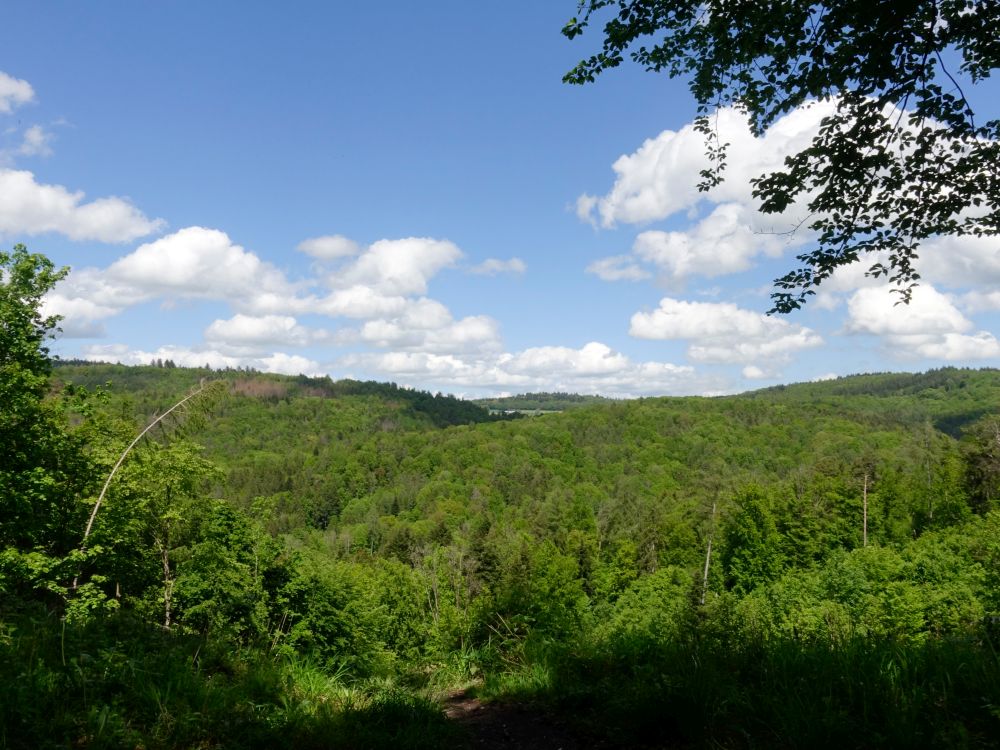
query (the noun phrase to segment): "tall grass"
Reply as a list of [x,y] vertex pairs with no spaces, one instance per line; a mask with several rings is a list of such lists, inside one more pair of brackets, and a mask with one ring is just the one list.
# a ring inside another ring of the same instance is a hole
[[963,748],[996,747],[1000,741],[1000,661],[988,640],[930,640],[920,643],[854,640],[834,647],[793,642],[745,643],[725,639],[701,640],[693,637],[689,642],[664,644],[637,639],[555,649],[517,669],[488,676],[482,692],[487,697],[537,701],[574,719],[582,732],[621,746],[661,746],[743,748],[772,747],[804,748],[921,747]]
[[389,681],[353,680],[341,670],[329,671],[302,659],[274,658],[261,648],[236,649],[194,637],[172,635],[120,615],[87,627],[73,628],[52,617],[40,614],[19,616],[0,627],[0,747],[7,748],[258,748],[433,748],[453,745],[462,739],[446,721],[438,706]]

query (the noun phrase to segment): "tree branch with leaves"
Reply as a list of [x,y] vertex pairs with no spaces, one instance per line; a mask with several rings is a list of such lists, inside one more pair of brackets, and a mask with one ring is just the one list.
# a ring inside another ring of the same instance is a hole
[[972,0],[839,1],[823,3],[793,0],[584,0],[562,34],[573,40],[600,18],[605,18],[603,49],[578,64],[563,77],[567,83],[585,84],[629,58],[649,71],[687,78],[698,107],[696,126],[704,134],[711,167],[702,173],[701,191],[709,190],[723,180],[727,147],[710,126],[711,113],[730,105],[745,111],[753,135],[761,136],[778,118],[814,101],[830,100],[836,104],[807,148],[786,158],[784,168],[753,180],[753,193],[763,213],[780,214],[799,201],[810,215],[805,224],[815,235],[813,249],[797,256],[800,266],[775,280],[772,312],[786,313],[799,308],[839,268],[868,258],[868,275],[888,278],[903,302],[909,302],[918,279],[918,252],[923,242],[935,236],[996,236],[1000,231],[1000,119],[977,122],[973,105],[959,78],[975,86],[1000,66],[1000,5]]

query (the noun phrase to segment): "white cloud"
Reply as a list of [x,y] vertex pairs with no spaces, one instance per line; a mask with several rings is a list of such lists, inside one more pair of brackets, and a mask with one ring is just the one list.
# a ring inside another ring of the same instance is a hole
[[206,365],[214,369],[250,367],[261,371],[292,375],[302,374],[311,375],[323,375],[323,369],[319,363],[301,356],[278,352],[265,356],[236,356],[209,348],[191,348],[169,345],[160,347],[154,351],[135,350],[123,344],[90,345],[83,348],[83,358],[93,361],[108,361],[126,364],[149,364],[155,360],[171,360],[181,367],[202,367]]
[[578,375],[603,375],[618,372],[628,365],[628,358],[624,355],[613,351],[603,343],[591,342],[578,350],[560,346],[549,346],[530,348],[513,355],[508,355],[501,360],[506,371],[519,374],[536,375],[558,372],[568,372]]
[[9,114],[16,108],[34,100],[35,95],[32,87],[27,81],[15,78],[5,73],[0,70],[0,114]]
[[28,156],[50,156],[53,152],[50,144],[53,138],[52,134],[47,131],[41,126],[37,125],[33,125],[25,131],[22,143],[17,152],[19,155]]
[[312,329],[299,325],[294,317],[275,315],[255,316],[239,314],[227,320],[218,319],[209,325],[203,335],[210,342],[227,346],[257,348],[278,345],[301,347],[324,340],[328,335],[323,331]]
[[526,271],[526,265],[520,258],[514,257],[507,260],[503,260],[491,258],[479,264],[468,269],[468,272],[477,275],[487,275],[492,276],[503,273],[522,274]]
[[120,313],[128,307],[160,297],[206,299],[226,301],[239,309],[268,313],[287,310],[305,304],[295,298],[295,289],[278,270],[232,242],[224,232],[198,227],[189,227],[141,246],[104,269],[88,268],[73,271],[45,297],[45,310],[65,316],[67,325],[74,330],[95,330],[93,323]]
[[291,296],[293,290],[280,271],[230,240],[227,234],[222,231],[195,226],[182,229],[172,234],[142,245],[133,252],[113,263],[105,272],[109,279],[141,291],[143,297],[172,296],[229,300],[239,306],[253,309],[255,296],[263,292],[279,293]]
[[369,286],[359,284],[343,289],[336,290],[325,297],[310,304],[309,308],[319,313],[336,317],[340,316],[363,319],[396,315],[406,307],[407,301],[405,297],[398,295],[385,295]]
[[890,343],[905,352],[932,359],[940,359],[952,361],[995,358],[1000,357],[1000,343],[993,334],[986,331],[980,331],[974,334],[945,333],[939,336],[926,336],[896,337]]
[[580,220],[589,223],[596,228],[597,224],[594,215],[594,210],[600,201],[598,197],[587,194],[580,195],[575,204],[575,213]]
[[964,310],[969,313],[988,311],[1000,310],[1000,291],[973,291],[963,294],[960,298],[960,303]]
[[[753,138],[744,116],[734,108],[720,109],[713,124],[721,141],[729,143],[723,183],[702,194],[697,190],[701,170],[708,167],[703,136],[690,124],[677,131],[664,131],[613,163],[614,183],[604,196],[580,195],[576,208],[581,219],[609,228],[624,224],[644,224],[687,214],[688,228],[672,231],[646,231],[637,236],[630,256],[602,260],[587,269],[605,279],[637,278],[654,266],[667,281],[680,281],[693,276],[715,276],[746,271],[755,265],[761,256],[778,257],[789,249],[817,241],[814,233],[802,224],[807,194],[780,216],[764,216],[757,211],[758,201],[752,194],[752,179],[782,168],[784,158],[809,146],[823,118],[836,108],[835,100],[811,101],[776,121],[761,138]],[[998,308],[1000,302],[992,290],[1000,286],[1000,237],[934,237],[922,243],[918,268],[925,282],[945,289],[966,291],[959,301],[968,312]],[[836,310],[856,289],[881,287],[884,281],[864,276],[874,262],[887,262],[883,253],[839,269],[817,289],[811,305],[815,309]],[[692,221],[706,204],[712,207],[708,217]]]
[[762,254],[772,257],[780,256],[790,239],[799,242],[805,240],[803,236],[788,238],[771,233],[757,223],[759,216],[748,208],[735,203],[726,203],[718,206],[705,218],[688,231],[680,232],[648,231],[638,234],[632,250],[636,257],[655,266],[670,279],[681,279],[695,275],[711,277],[745,271],[751,267],[756,256]]
[[453,266],[462,256],[461,251],[451,242],[426,238],[407,238],[396,240],[381,240],[373,244],[353,262],[335,273],[330,280],[333,287],[346,288],[354,286],[366,286],[384,295],[400,295],[405,296],[426,294],[428,281],[441,270]]
[[666,280],[677,282],[696,275],[711,277],[749,270],[760,256],[776,257],[811,240],[812,233],[800,225],[799,209],[793,207],[779,217],[760,214],[752,194],[751,179],[782,167],[785,156],[807,146],[817,131],[821,119],[836,106],[831,102],[812,102],[779,119],[760,139],[752,135],[744,115],[732,107],[718,111],[716,124],[721,141],[730,143],[724,181],[706,193],[698,191],[701,170],[708,168],[704,138],[691,123],[678,131],[666,131],[647,141],[634,153],[620,157],[613,165],[616,178],[611,190],[601,198],[585,194],[577,200],[577,213],[582,219],[610,228],[622,223],[645,224],[685,212],[693,219],[704,201],[713,206],[709,214],[688,228],[680,231],[649,230],[638,235],[633,246],[631,264],[619,256],[604,261],[604,267],[592,263],[593,272],[607,280],[642,278],[643,264],[653,265]]
[[593,262],[586,267],[586,272],[592,274],[605,281],[637,281],[650,278],[651,274],[633,261],[631,256],[624,255],[606,257]]
[[125,199],[114,197],[101,198],[85,203],[83,191],[71,192],[59,185],[39,184],[30,171],[0,169],[0,235],[34,235],[52,232],[62,234],[73,240],[93,240],[112,243],[127,242],[159,230],[164,224],[162,219],[151,220]]
[[266,372],[271,372],[289,375],[296,375],[301,374],[315,376],[324,374],[323,370],[319,363],[298,355],[290,355],[279,351],[269,356],[259,359],[257,368]]
[[460,320],[451,322],[439,328],[425,330],[407,327],[401,320],[376,320],[365,323],[358,333],[358,339],[374,346],[405,351],[422,351],[440,354],[447,353],[462,357],[472,356],[488,351],[495,351],[501,348],[498,322],[487,316],[470,316]]
[[477,356],[486,352],[498,352],[502,349],[498,322],[487,316],[471,316],[455,321],[447,308],[439,302],[426,298],[407,302],[401,313],[395,316],[367,321],[358,331],[343,332],[342,337],[355,341],[359,341],[382,348],[391,348],[406,351],[418,351],[469,357]]
[[[619,223],[639,224],[662,219],[697,205],[706,194],[699,192],[700,171],[708,167],[704,136],[690,123],[679,131],[666,130],[655,138],[646,140],[638,150],[615,161],[612,167],[616,177],[611,190],[601,198],[584,194],[577,201],[577,216],[592,221],[596,212],[604,227],[612,227]],[[816,132],[820,122],[836,106],[831,102],[812,102],[777,120],[762,138],[753,138],[744,115],[732,107],[719,110],[713,126],[718,130],[720,140],[730,144],[724,182],[706,195],[714,203],[734,202],[752,206],[750,179],[782,167],[784,157],[807,146]]]
[[68,286],[64,283],[44,298],[42,303],[41,310],[44,315],[59,315],[73,319],[89,321],[97,321],[114,315],[121,311],[121,307],[111,304],[103,304],[95,300],[77,296],[71,291],[67,294],[63,294],[62,290]]
[[776,376],[775,372],[763,369],[755,365],[748,365],[743,367],[741,373],[744,378],[751,380],[769,379]]
[[901,356],[948,360],[988,359],[1000,356],[1000,343],[992,333],[985,331],[969,333],[975,325],[959,311],[950,298],[928,284],[922,284],[914,289],[910,305],[897,304],[899,297],[889,285],[858,290],[848,302],[849,317],[845,329],[848,333],[869,334],[881,337],[884,344],[889,350]]
[[732,391],[731,385],[720,379],[697,372],[692,367],[660,362],[636,362],[598,342],[591,342],[579,349],[556,346],[535,347],[518,352],[474,360],[453,355],[421,352],[400,352],[352,354],[344,357],[339,364],[346,368],[361,369],[378,377],[386,377],[436,388],[444,386],[457,390],[485,391],[512,390],[555,390],[582,393],[600,393],[612,396],[711,394]]
[[967,331],[973,324],[956,308],[948,298],[929,285],[923,284],[914,289],[910,305],[898,304],[900,297],[892,292],[892,286],[884,284],[878,287],[860,289],[853,294],[848,303],[849,320],[846,327],[848,332],[895,336],[941,334]]
[[329,260],[357,255],[361,250],[360,246],[355,241],[340,235],[327,235],[304,240],[296,247],[299,251],[322,260]]
[[74,335],[86,336],[90,333],[97,334],[102,330],[96,323],[118,314],[128,307],[147,299],[144,292],[129,285],[119,283],[108,277],[105,272],[91,267],[73,271],[44,297],[42,309],[48,314],[64,315],[63,326],[67,336]]
[[658,308],[651,312],[636,313],[631,317],[630,334],[638,338],[662,340],[691,340],[687,354],[696,361],[719,363],[754,363],[758,360],[785,362],[793,352],[822,345],[822,338],[811,329],[738,307],[732,303],[712,303],[683,301],[667,297],[662,299]]
[[380,241],[325,280],[334,287],[325,293],[315,291],[318,280],[292,284],[278,269],[235,243],[222,231],[200,227],[188,227],[141,246],[102,270],[90,268],[72,272],[47,299],[51,311],[66,315],[79,330],[93,330],[93,323],[121,312],[125,308],[154,298],[215,300],[228,302],[238,314],[227,320],[217,320],[206,328],[206,339],[234,356],[269,345],[289,344],[297,347],[335,339],[325,332],[304,328],[292,316],[308,313],[368,320],[360,331],[344,330],[335,337],[339,342],[365,342],[384,347],[396,346],[414,351],[469,352],[499,351],[499,324],[485,316],[471,316],[455,322],[445,305],[426,297],[412,298],[439,270],[453,264],[462,254],[452,243],[421,239]]
[[935,285],[953,287],[985,286],[991,288],[1000,287],[1000,237],[950,236],[933,238],[924,242],[921,247],[919,268],[923,278]]

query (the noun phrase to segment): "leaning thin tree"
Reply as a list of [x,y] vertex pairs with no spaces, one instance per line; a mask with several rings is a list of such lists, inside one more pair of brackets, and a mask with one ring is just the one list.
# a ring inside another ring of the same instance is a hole
[[[219,392],[227,386],[221,381],[208,381],[202,380],[198,388],[185,396],[160,415],[156,417],[143,429],[136,436],[122,452],[106,478],[101,491],[92,509],[85,527],[80,548],[81,552],[85,552],[87,548],[87,543],[99,511],[102,506],[113,479],[129,455],[156,426],[163,424],[166,419],[180,410],[184,409],[201,396],[207,397]],[[79,574],[74,577],[72,584],[72,591],[77,591]]]

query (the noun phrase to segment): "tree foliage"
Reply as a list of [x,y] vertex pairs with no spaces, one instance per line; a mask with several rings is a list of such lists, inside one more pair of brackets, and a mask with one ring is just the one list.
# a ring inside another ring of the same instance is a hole
[[786,158],[784,168],[753,180],[754,192],[764,213],[780,214],[797,201],[806,205],[809,215],[802,221],[816,236],[814,249],[798,256],[801,266],[776,280],[772,313],[796,310],[838,267],[866,258],[872,262],[867,274],[887,277],[907,303],[919,277],[915,263],[920,243],[935,235],[996,235],[1000,228],[1000,120],[977,121],[967,86],[985,80],[1000,64],[1000,5],[972,0],[908,0],[901,2],[782,0],[581,0],[577,17],[562,29],[571,40],[608,10],[602,51],[580,62],[563,80],[581,85],[623,62],[625,55],[648,70],[687,78],[698,105],[697,127],[706,135],[711,168],[702,172],[704,191],[721,182],[728,144],[721,142],[710,120],[713,109],[734,104],[746,113],[752,132],[759,136],[781,116],[814,100],[832,100],[836,105],[808,147]]
[[11,253],[0,252],[0,457],[0,549],[36,550],[44,554],[69,551],[75,533],[74,526],[80,510],[74,503],[90,481],[81,442],[68,428],[64,410],[72,400],[70,392],[61,400],[49,396],[50,361],[45,343],[55,332],[58,318],[41,312],[42,297],[65,275],[67,269],[57,269],[45,256],[29,253],[23,245],[16,245]]

